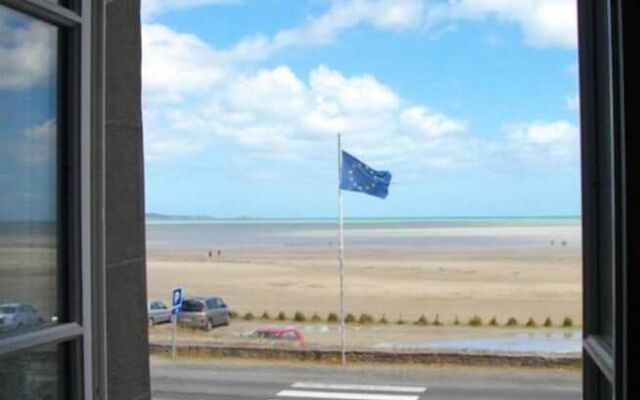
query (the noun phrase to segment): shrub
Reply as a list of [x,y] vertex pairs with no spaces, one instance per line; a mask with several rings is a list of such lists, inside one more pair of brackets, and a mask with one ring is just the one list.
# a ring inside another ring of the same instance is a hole
[[572,319],[569,317],[565,317],[563,321],[562,326],[564,328],[568,328],[573,327],[574,323]]
[[345,323],[355,323],[356,321],[356,319],[354,315],[350,313],[348,313],[345,317]]
[[531,317],[530,317],[526,324],[527,327],[536,327],[537,325],[536,321]]
[[251,312],[248,312],[244,315],[243,319],[249,321],[254,320],[255,317],[254,316]]
[[492,326],[498,326],[497,318],[495,316],[489,321],[489,325]]
[[374,322],[374,320],[372,316],[368,314],[364,313],[362,314],[361,314],[358,320],[358,323],[363,324],[369,324]]
[[293,320],[297,322],[302,322],[306,321],[307,318],[306,318],[305,314],[300,311],[296,311],[294,315]]
[[337,314],[332,312],[333,313],[329,313],[327,317],[327,322],[329,322],[333,323],[338,322],[338,316]]
[[518,326],[518,322],[516,318],[512,317],[510,317],[507,322],[505,326],[512,327]]
[[433,325],[436,326],[442,326],[442,322],[439,320],[439,316],[437,313],[433,322]]
[[402,316],[399,316],[398,320],[396,322],[397,325],[404,325],[406,323],[403,318]]
[[270,320],[271,318],[271,317],[267,311],[264,311],[261,316],[261,319],[264,320]]
[[316,313],[314,313],[311,318],[311,321],[314,322],[318,322],[322,321],[322,318]]
[[280,311],[277,317],[277,320],[282,321],[288,320],[287,319],[286,314],[282,311]]
[[460,323],[458,316],[456,314],[453,324],[457,326],[461,324]]
[[229,311],[228,316],[229,314],[229,318],[233,319],[238,318],[238,313],[235,311]]
[[471,318],[468,323],[469,326],[475,326],[473,327],[481,326],[483,322],[481,318],[482,317],[480,317],[476,315]]
[[388,324],[388,321],[386,317],[386,314],[383,314],[379,321],[382,324]]
[[547,317],[543,325],[545,327],[551,327],[553,326],[552,321],[550,318],[551,317]]
[[414,325],[423,326],[428,326],[429,324],[429,322],[425,315],[423,313],[414,323]]

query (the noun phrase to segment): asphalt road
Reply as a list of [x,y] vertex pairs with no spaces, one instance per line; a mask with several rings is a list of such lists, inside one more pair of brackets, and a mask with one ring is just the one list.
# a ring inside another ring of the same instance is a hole
[[528,400],[581,399],[581,376],[579,372],[551,370],[480,368],[469,368],[381,365],[338,367],[340,366],[271,362],[214,360],[173,360],[153,357],[151,365],[152,395],[153,400],[236,400],[240,399],[283,400],[308,399],[377,400],[500,400],[505,399]]

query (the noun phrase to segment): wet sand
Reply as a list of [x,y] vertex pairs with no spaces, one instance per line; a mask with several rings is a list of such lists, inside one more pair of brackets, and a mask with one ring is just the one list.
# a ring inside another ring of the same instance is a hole
[[[357,316],[364,312],[378,319],[384,314],[391,323],[400,318],[411,322],[424,313],[431,320],[438,314],[441,321],[450,324],[456,316],[463,322],[477,314],[486,321],[495,315],[501,323],[513,316],[522,323],[532,316],[540,323],[548,316],[558,323],[567,315],[579,325],[581,318],[581,254],[579,225],[532,225],[513,226],[443,227],[427,229],[361,229],[353,245],[348,244],[346,252],[346,309]],[[183,284],[186,295],[213,294],[223,297],[232,309],[242,314],[249,311],[258,315],[267,310],[272,316],[283,310],[290,316],[298,309],[310,317],[315,311],[324,318],[330,312],[337,312],[339,307],[338,266],[335,247],[332,243],[321,245],[301,243],[296,245],[268,244],[223,247],[219,258],[214,250],[211,259],[206,246],[181,247],[168,244],[148,246],[147,272],[149,297],[167,301],[172,287]],[[327,234],[316,231],[295,233],[307,237]],[[418,245],[405,238],[419,237],[428,245]],[[455,245],[448,245],[447,237],[455,239]],[[384,244],[388,236],[391,244]]]

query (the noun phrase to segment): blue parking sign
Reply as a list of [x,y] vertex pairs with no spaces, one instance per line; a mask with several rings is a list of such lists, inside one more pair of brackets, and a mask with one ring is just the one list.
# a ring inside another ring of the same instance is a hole
[[175,287],[172,291],[172,314],[177,314],[180,310],[182,306],[183,300],[183,288],[181,287]]

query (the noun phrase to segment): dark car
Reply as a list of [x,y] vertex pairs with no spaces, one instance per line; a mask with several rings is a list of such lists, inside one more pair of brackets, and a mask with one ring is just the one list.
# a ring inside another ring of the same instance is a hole
[[221,298],[213,296],[199,296],[184,299],[177,321],[180,326],[203,329],[209,332],[214,326],[225,325],[229,325],[230,320],[228,307]]

